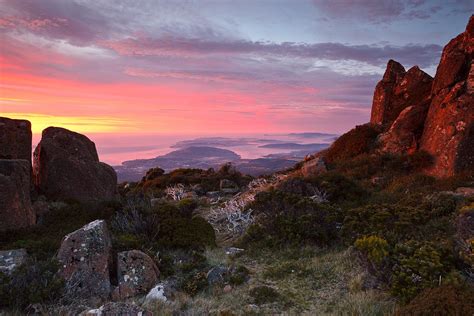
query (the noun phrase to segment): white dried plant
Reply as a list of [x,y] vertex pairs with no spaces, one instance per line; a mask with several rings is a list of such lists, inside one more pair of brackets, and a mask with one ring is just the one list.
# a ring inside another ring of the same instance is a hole
[[185,188],[183,184],[175,184],[177,185],[167,187],[165,190],[166,195],[170,197],[175,201],[179,201],[183,199],[186,193]]

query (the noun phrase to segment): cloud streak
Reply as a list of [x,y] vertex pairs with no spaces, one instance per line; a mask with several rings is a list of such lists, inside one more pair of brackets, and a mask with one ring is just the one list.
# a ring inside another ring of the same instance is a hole
[[425,67],[435,64],[438,60],[442,47],[435,44],[429,45],[409,44],[404,46],[382,45],[350,45],[339,43],[317,43],[313,44],[284,42],[280,44],[268,42],[234,41],[214,41],[198,39],[178,38],[171,38],[127,38],[122,40],[108,41],[101,43],[105,46],[124,56],[159,56],[176,55],[186,57],[217,54],[222,55],[248,55],[271,56],[283,58],[307,58],[333,60],[354,60],[378,66],[385,64],[387,60],[394,57],[408,64],[416,64]]

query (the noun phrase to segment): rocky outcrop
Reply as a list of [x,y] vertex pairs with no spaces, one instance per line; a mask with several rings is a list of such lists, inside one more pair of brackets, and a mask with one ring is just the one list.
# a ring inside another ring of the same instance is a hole
[[95,144],[85,136],[62,128],[50,127],[43,131],[41,141],[36,148],[34,152],[34,165],[33,169],[34,177],[34,181],[40,192],[51,199],[74,199],[79,201],[102,200],[110,200],[116,197],[117,176],[113,168],[106,164],[99,162]]
[[426,104],[410,106],[404,109],[393,123],[387,132],[380,134],[378,140],[380,148],[383,152],[396,153],[414,153],[419,147],[419,142],[423,129],[424,123],[428,110],[429,104],[425,103]]
[[13,250],[0,251],[0,272],[2,273],[9,274],[13,271],[20,266],[25,263],[28,257],[27,253],[25,249],[11,249]]
[[135,296],[138,294],[147,292],[157,283],[159,275],[159,271],[153,260],[146,254],[137,250],[131,250],[118,253],[117,260],[117,272],[118,286],[113,293],[113,298],[116,300],[126,299],[126,298]]
[[16,228],[20,228],[30,226],[35,224],[35,214],[32,207],[30,197],[31,180],[30,173],[31,168],[28,160],[10,160],[0,159],[0,231]]
[[109,270],[111,259],[111,252],[112,248],[110,235],[104,220],[96,220],[65,236],[62,242],[57,256],[58,260],[61,264],[60,274],[66,280],[66,288],[69,296],[77,298],[97,298],[104,299],[109,297],[111,289]]
[[390,60],[387,65],[386,71],[382,79],[377,85],[374,94],[370,123],[374,124],[378,124],[388,128],[396,119],[403,110],[409,106],[417,106],[429,103],[430,93],[433,79],[427,74],[415,66],[410,69],[406,72],[403,66],[394,60]]
[[32,140],[31,123],[26,120],[18,120],[0,117],[0,159],[23,159],[29,161],[31,164]]
[[433,175],[443,177],[465,172],[472,172],[474,168],[474,99],[473,88],[474,68],[473,64],[474,50],[474,16],[471,16],[468,26],[464,32],[449,42],[443,51],[440,63],[437,70],[432,89],[432,99],[427,117],[421,142],[421,149],[426,151],[434,157],[434,165],[427,171]]

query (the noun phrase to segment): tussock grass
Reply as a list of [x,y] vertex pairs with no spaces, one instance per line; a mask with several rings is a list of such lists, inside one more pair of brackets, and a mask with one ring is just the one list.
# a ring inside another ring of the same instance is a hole
[[[364,281],[367,275],[363,269],[354,258],[351,249],[323,249],[312,247],[297,248],[293,247],[276,250],[262,250],[258,253],[248,253],[233,259],[223,257],[222,250],[211,249],[205,252],[208,260],[216,264],[227,262],[233,264],[246,266],[250,271],[250,281],[242,285],[233,287],[231,293],[225,293],[221,288],[214,288],[192,297],[180,293],[173,302],[155,302],[147,307],[153,312],[160,315],[170,315],[174,314],[185,315],[266,315],[270,314],[299,315],[385,315],[393,312],[395,304],[383,292],[364,288]],[[275,295],[269,300],[252,297],[257,293],[269,293],[274,291]],[[264,291],[254,290],[262,288],[272,290]]]

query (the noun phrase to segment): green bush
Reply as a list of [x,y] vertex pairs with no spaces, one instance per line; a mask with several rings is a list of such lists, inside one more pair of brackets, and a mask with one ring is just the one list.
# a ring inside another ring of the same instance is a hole
[[159,204],[152,207],[145,205],[139,205],[130,209],[126,209],[118,213],[112,222],[113,234],[119,237],[114,240],[118,243],[117,247],[127,241],[133,244],[138,241],[143,241],[141,248],[151,248],[156,250],[170,248],[203,248],[207,246],[215,246],[215,233],[211,225],[201,217],[193,216],[191,210],[196,206],[191,202],[186,201],[177,205],[165,202]]
[[407,242],[396,245],[394,252],[394,261],[393,274],[391,282],[391,291],[393,295],[406,302],[414,297],[424,289],[436,286],[443,277],[447,276],[454,267],[452,254],[450,253],[450,249],[446,249],[428,242],[420,242],[412,240]]
[[249,207],[253,210],[255,215],[261,218],[260,223],[251,226],[247,231],[242,240],[242,244],[257,244],[261,246],[273,247],[292,244],[297,245],[304,243],[320,245],[327,245],[336,239],[337,235],[336,228],[336,223],[332,220],[332,216],[337,212],[336,209],[328,205],[321,204],[314,202],[307,198],[275,190],[258,193]]
[[420,207],[413,207],[394,204],[390,205],[386,204],[370,204],[365,206],[347,210],[344,219],[342,229],[342,233],[351,243],[356,239],[363,236],[374,235],[383,236],[389,243],[393,244],[401,240],[416,239],[429,239],[433,240],[447,238],[452,228],[452,223],[449,217],[439,216],[445,214],[446,208],[439,206],[438,212],[433,210],[424,208],[420,200]]
[[374,263],[379,264],[388,256],[389,252],[389,246],[386,240],[377,236],[366,236],[368,237],[363,237],[356,240],[354,246],[360,251],[366,255],[368,259]]
[[64,286],[64,281],[58,276],[57,272],[59,268],[59,263],[52,259],[45,261],[39,261],[29,260],[21,266],[14,270],[11,276],[4,275],[0,275],[0,307],[20,308],[22,309],[31,304],[39,303],[44,304],[52,303],[58,300],[61,296]]
[[329,201],[334,203],[355,204],[359,204],[365,201],[369,195],[367,191],[357,182],[336,171],[330,171],[308,180],[314,185],[327,194]]

